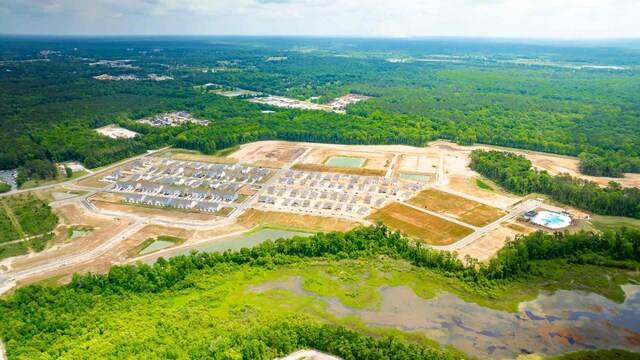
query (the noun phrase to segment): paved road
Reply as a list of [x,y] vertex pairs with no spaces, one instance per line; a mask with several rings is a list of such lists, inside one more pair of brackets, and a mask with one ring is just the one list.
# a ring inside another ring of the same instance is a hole
[[[274,169],[275,173],[269,180],[262,184],[259,190],[242,204],[233,204],[236,210],[226,218],[209,221],[198,221],[178,220],[101,210],[86,199],[105,189],[78,186],[74,183],[99,173],[108,171],[127,162],[122,162],[105,168],[98,172],[65,182],[41,187],[36,189],[44,189],[64,186],[70,189],[84,190],[88,193],[72,198],[52,202],[51,206],[60,206],[68,203],[79,202],[89,211],[99,216],[104,216],[114,218],[122,218],[131,220],[132,224],[96,247],[80,254],[73,254],[46,264],[42,264],[31,268],[11,273],[0,275],[0,294],[15,286],[16,282],[29,277],[84,262],[103,254],[123,240],[148,224],[153,224],[171,226],[178,226],[189,229],[206,230],[211,230],[229,225],[248,208],[254,207],[258,197],[262,195],[271,184],[276,181],[282,173],[290,169],[310,152],[312,148],[309,148],[288,165],[278,170]],[[541,202],[534,200],[530,200],[510,210],[508,214],[494,222],[482,228],[475,227],[452,218],[404,202],[405,205],[474,230],[472,234],[451,245],[445,246],[434,246],[434,248],[444,250],[456,250],[472,242],[496,228],[502,223],[516,216],[525,211],[531,210],[539,206]],[[438,177],[434,185],[439,186],[444,184],[444,159],[441,155]],[[212,239],[205,239],[196,243],[183,244],[182,248],[212,241]],[[151,155],[151,153],[146,153],[127,161],[133,161]],[[341,216],[327,215],[331,217],[345,218]],[[479,201],[470,197],[464,196],[474,201]],[[36,190],[31,189],[18,192]],[[366,224],[366,220],[359,219]],[[392,164],[397,160],[397,155]]]
[[478,239],[483,235],[499,227],[502,223],[518,216],[524,212],[532,210],[540,206],[543,202],[536,200],[528,200],[511,209],[508,214],[493,222],[483,227],[476,230],[471,234],[464,238],[452,244],[444,246],[430,246],[433,248],[440,250],[455,251],[469,244]]
[[[90,196],[101,190],[78,186],[71,183],[82,180],[82,178],[74,179],[68,182],[42,187],[44,189],[56,186],[69,185],[70,187],[89,191],[89,193],[82,196],[61,200],[51,204],[55,206],[78,201],[89,211],[97,215],[129,219],[133,221],[132,225],[105,241],[96,247],[83,253],[58,259],[52,262],[16,272],[0,275],[0,294],[12,288],[20,280],[56,269],[62,268],[81,263],[96,257],[104,253],[124,239],[133,234],[147,224],[151,223],[160,225],[179,226],[187,228],[203,230],[210,230],[229,225],[265,191],[271,183],[277,180],[281,172],[289,169],[312,149],[308,149],[282,170],[276,170],[275,174],[266,182],[261,187],[255,194],[251,196],[242,204],[237,204],[236,210],[226,218],[199,222],[154,218],[150,216],[145,216],[100,210],[86,199]],[[106,168],[100,172],[107,171],[122,164],[118,164],[112,167]],[[133,159],[142,158],[151,154],[144,154]]]
[[3,275],[0,275],[0,295],[15,286],[18,281],[36,275],[56,269],[62,268],[89,260],[102,254],[120,241],[138,231],[142,226],[143,222],[134,222],[134,223],[105,241],[96,247],[90,250],[80,254],[68,257],[57,259],[52,262],[35,266],[31,268]]

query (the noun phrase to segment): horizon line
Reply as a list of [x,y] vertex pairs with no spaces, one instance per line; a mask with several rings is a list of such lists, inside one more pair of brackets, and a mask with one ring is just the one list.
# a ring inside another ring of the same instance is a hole
[[377,35],[373,36],[361,35],[307,35],[285,34],[53,34],[31,33],[0,33],[0,37],[38,37],[77,38],[107,38],[128,37],[132,38],[149,37],[154,37],[158,38],[163,37],[190,37],[194,38],[217,37],[224,37],[249,38],[253,37],[264,38],[292,38],[329,39],[333,38],[358,39],[410,40],[433,39],[466,39],[489,40],[532,40],[555,41],[627,41],[640,40],[640,36],[618,37],[540,37],[487,35],[483,36],[455,35],[426,35],[404,36],[381,36]]

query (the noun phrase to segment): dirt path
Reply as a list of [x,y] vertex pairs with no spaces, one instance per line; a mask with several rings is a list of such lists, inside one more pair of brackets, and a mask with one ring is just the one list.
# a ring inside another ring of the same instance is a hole
[[1,339],[0,340],[0,360],[6,360],[7,358],[5,348],[3,343]]

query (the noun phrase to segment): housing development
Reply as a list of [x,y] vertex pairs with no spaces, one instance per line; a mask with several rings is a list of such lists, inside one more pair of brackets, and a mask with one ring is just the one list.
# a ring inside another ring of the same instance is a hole
[[[634,39],[592,40],[426,38],[409,36],[419,27],[444,28],[447,15],[459,21],[455,31],[492,32],[494,28],[545,31],[554,28],[554,19],[571,14],[577,21],[561,21],[563,35],[572,36],[584,16],[593,28],[616,27],[600,15],[614,10],[624,26],[637,23],[630,1],[613,4],[528,4],[525,12],[519,2],[413,2],[281,1],[246,0],[233,3],[198,1],[70,1],[0,2],[0,27],[65,30],[68,19],[83,16],[82,29],[110,30],[114,23],[128,25],[113,34],[179,27],[182,32],[223,26],[226,32],[256,31],[255,36],[0,36],[0,359],[101,359],[348,360],[371,359],[451,360],[496,359],[531,360],[637,359],[640,343],[640,42]],[[385,38],[338,36],[347,28],[369,31],[376,26]],[[300,36],[260,36],[262,26],[284,34],[294,23],[304,28]],[[539,24],[518,21],[530,12],[541,19]],[[330,27],[333,37],[305,36]],[[354,13],[366,22],[352,22]]]

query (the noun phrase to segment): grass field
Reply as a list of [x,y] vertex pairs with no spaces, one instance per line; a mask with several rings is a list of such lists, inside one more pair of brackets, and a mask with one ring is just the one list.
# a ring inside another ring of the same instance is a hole
[[338,173],[351,174],[363,176],[385,176],[385,170],[370,169],[359,167],[346,167],[330,166],[319,164],[310,164],[298,163],[293,166],[292,169],[301,171],[322,172]]
[[481,189],[493,191],[493,188],[485,182],[482,180],[478,178],[476,178],[475,181],[477,186]]
[[623,227],[632,228],[640,228],[640,219],[627,218],[625,217],[610,216],[592,215],[591,222],[596,229],[602,231],[611,230],[615,230],[619,229]]
[[430,245],[449,245],[466,236],[472,233],[472,229],[450,222],[398,203],[391,203],[369,215],[368,220],[375,221],[382,220],[386,225],[411,237],[421,240]]
[[67,177],[61,171],[55,179],[41,180],[29,180],[20,186],[20,189],[27,189],[54,184],[71,180],[81,177],[89,173],[85,171],[73,172],[72,177]]
[[414,197],[408,200],[408,202],[417,206],[439,213],[445,214],[461,220],[469,224],[476,226],[483,226],[492,222],[498,219],[506,213],[498,209],[438,190],[433,189],[429,189],[421,192]]
[[20,225],[8,204],[4,199],[0,199],[0,242],[9,241],[19,239],[24,237],[24,233]]

